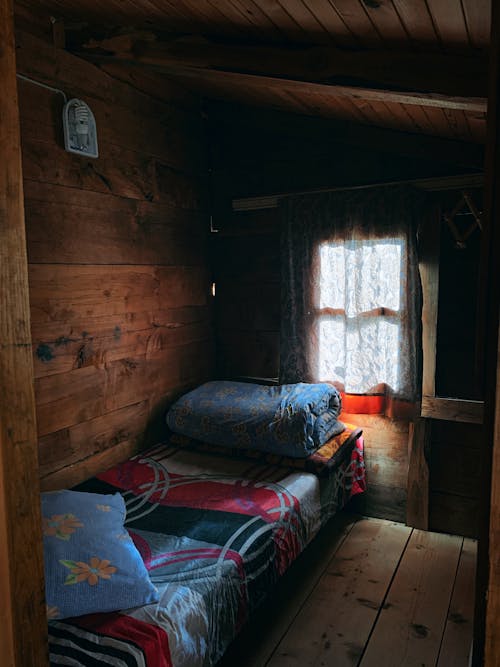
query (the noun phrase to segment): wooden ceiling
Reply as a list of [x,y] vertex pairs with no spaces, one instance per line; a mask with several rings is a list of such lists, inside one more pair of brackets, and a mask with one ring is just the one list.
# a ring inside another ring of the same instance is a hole
[[[159,69],[207,97],[335,119],[480,143],[485,141],[487,82],[487,59],[491,6],[491,0],[58,0],[22,0],[23,4],[44,11],[63,21],[73,40],[80,30],[87,44],[77,51],[97,61],[123,60],[135,65]],[[98,38],[89,43],[89,34]]]

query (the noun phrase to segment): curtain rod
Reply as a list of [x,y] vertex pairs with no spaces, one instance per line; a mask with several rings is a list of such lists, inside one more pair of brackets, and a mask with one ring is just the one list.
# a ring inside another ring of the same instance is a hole
[[484,174],[478,173],[441,177],[412,179],[399,181],[392,181],[353,186],[326,187],[299,191],[279,193],[271,195],[232,199],[232,210],[237,211],[254,210],[268,208],[276,208],[281,200],[293,196],[334,192],[338,192],[404,185],[411,185],[428,190],[440,190],[455,189],[463,187],[481,187],[483,184]]

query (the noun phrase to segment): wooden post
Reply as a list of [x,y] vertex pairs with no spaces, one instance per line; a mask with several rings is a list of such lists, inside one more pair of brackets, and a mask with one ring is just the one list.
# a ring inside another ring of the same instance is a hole
[[47,664],[47,648],[37,451],[37,440],[34,398],[23,197],[12,0],[3,0],[0,4],[0,210],[0,643],[1,663],[7,667],[41,667]]
[[437,337],[439,282],[440,225],[440,215],[427,217],[423,224],[419,244],[419,270],[421,279],[423,296],[422,315],[422,343],[423,351],[422,392],[423,396],[435,396],[436,351]]
[[499,337],[500,261],[500,122],[498,116],[500,109],[500,5],[492,2],[492,26],[490,50],[490,87],[488,105],[488,118],[485,191],[486,224],[483,231],[482,278],[481,292],[484,296],[484,320],[485,360],[484,367],[485,375],[484,436],[482,444],[482,474],[484,502],[481,507],[481,519],[476,588],[476,603],[473,666],[497,667],[500,663],[500,632],[498,624],[500,613],[500,399]]
[[[422,341],[423,355],[422,388],[423,402],[426,396],[435,396],[436,349],[437,334],[439,279],[440,215],[430,215],[424,221],[420,231],[419,252],[419,270],[421,279],[423,296],[422,317]],[[407,506],[406,523],[410,526],[427,530],[429,521],[429,469],[427,457],[430,444],[430,422],[423,415],[410,424],[408,446],[408,457],[409,463],[407,489]]]
[[498,362],[500,358],[500,338],[499,336],[497,355],[497,374],[496,401],[492,467],[492,482],[489,539],[489,569],[486,625],[485,632],[486,636],[485,647],[485,667],[497,667],[500,663],[500,633],[498,621],[500,614],[500,366]]

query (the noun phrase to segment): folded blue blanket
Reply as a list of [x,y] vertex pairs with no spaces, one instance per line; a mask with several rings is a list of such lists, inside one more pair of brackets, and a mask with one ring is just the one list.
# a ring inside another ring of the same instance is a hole
[[186,394],[173,404],[167,414],[167,423],[171,431],[213,444],[262,450],[285,456],[299,458],[308,456],[332,437],[343,431],[344,427],[338,419],[341,407],[340,393],[331,385],[326,383],[309,384],[303,383],[275,386],[267,386],[241,382],[222,381],[209,382]]

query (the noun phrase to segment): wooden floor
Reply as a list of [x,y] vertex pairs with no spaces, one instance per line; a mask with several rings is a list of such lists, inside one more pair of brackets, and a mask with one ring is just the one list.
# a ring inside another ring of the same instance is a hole
[[472,636],[476,542],[469,539],[413,529],[397,523],[342,514],[331,522],[293,566],[277,587],[270,602],[256,612],[255,617],[229,649],[218,667],[404,667],[467,667]]

